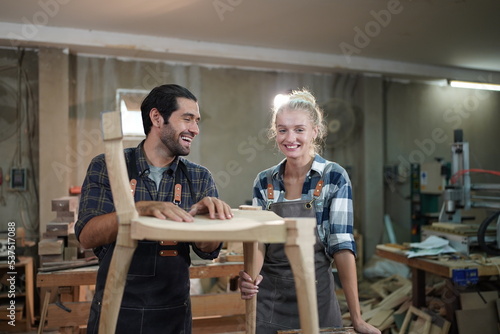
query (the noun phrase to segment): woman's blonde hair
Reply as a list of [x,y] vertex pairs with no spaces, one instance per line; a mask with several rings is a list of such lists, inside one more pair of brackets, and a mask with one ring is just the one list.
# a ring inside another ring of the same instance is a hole
[[288,100],[280,105],[273,108],[269,131],[268,135],[270,139],[274,139],[277,133],[276,122],[277,114],[285,110],[300,110],[306,112],[308,115],[313,127],[317,128],[318,133],[312,144],[313,144],[314,153],[320,153],[322,149],[324,140],[327,133],[327,128],[325,123],[323,110],[318,105],[315,98],[312,93],[305,89],[292,91],[288,96]]

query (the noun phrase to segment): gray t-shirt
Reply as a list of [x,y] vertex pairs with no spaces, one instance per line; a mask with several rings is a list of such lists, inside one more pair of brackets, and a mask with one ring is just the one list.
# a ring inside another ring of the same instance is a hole
[[158,191],[159,189],[160,183],[163,176],[163,173],[168,169],[168,165],[167,167],[157,167],[149,165],[150,172],[148,176],[149,178],[155,182],[157,189]]

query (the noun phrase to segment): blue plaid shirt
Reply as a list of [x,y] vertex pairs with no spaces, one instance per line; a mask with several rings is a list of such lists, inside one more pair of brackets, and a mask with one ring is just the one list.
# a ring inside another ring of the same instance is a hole
[[[154,181],[149,178],[149,166],[144,154],[143,142],[136,148],[125,148],[125,159],[128,166],[130,157],[134,153],[138,175],[134,201],[162,201],[173,202],[175,175],[180,159],[186,166],[193,190],[194,196],[193,200],[186,176],[182,172],[180,179],[182,187],[181,208],[188,210],[191,206],[205,197],[218,197],[216,186],[211,174],[208,169],[180,157],[176,158],[163,174],[158,190]],[[75,225],[75,233],[77,238],[88,221],[94,217],[115,211],[104,155],[104,153],[95,157],[90,164],[82,188],[78,219]],[[201,257],[205,259],[212,259],[218,256],[220,248],[211,253],[202,252],[193,244],[193,250]],[[103,248],[99,247],[94,250],[97,256]]]
[[[306,176],[303,187],[301,200],[311,200],[318,180],[323,179],[324,183],[321,194],[314,202],[316,211],[317,227],[320,239],[325,246],[328,257],[332,257],[335,252],[345,249],[351,250],[356,256],[356,247],[353,234],[353,216],[352,189],[348,173],[338,164],[327,160],[316,154],[311,169]],[[285,192],[283,177],[286,159],[277,165],[259,173],[254,181],[253,194],[253,205],[266,209],[269,204],[266,193],[268,184],[267,175],[271,171],[275,202],[284,202]]]

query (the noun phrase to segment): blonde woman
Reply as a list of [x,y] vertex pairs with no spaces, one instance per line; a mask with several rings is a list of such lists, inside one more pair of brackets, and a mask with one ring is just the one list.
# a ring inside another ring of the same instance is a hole
[[[254,183],[253,192],[253,204],[274,212],[283,217],[314,217],[317,221],[317,241],[314,248],[315,252],[316,282],[320,327],[342,327],[341,313],[335,293],[335,283],[331,269],[332,261],[335,262],[346,298],[354,328],[358,333],[380,334],[379,330],[364,321],[361,317],[358,296],[356,268],[355,264],[356,248],[353,236],[353,220],[352,189],[348,175],[344,169],[335,162],[327,161],[318,154],[323,139],[326,133],[322,110],[318,106],[313,95],[307,90],[293,91],[286,102],[273,111],[270,129],[270,133],[285,158],[281,163],[259,173]],[[282,244],[259,244],[259,256],[258,261],[262,271],[254,283],[245,271],[240,272],[240,286],[242,298],[247,299],[257,297],[257,334],[274,334],[279,330],[300,328],[294,281],[290,266]],[[267,190],[272,187],[271,195]]]

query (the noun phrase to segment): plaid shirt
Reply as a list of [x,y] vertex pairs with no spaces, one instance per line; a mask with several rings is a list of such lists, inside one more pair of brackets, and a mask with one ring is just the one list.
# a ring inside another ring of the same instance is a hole
[[[327,255],[332,257],[334,253],[340,250],[347,249],[356,254],[356,247],[353,235],[353,211],[351,183],[347,173],[339,164],[327,160],[316,154],[310,171],[307,173],[302,192],[301,200],[311,200],[318,180],[323,179],[324,183],[321,194],[314,202],[316,211],[317,227],[320,239],[325,246]],[[254,181],[253,194],[253,205],[266,209],[269,203],[266,194],[268,182],[267,175],[271,171],[275,202],[284,202],[285,191],[283,177],[286,159],[279,164],[259,173]]]
[[[173,202],[175,175],[180,159],[186,165],[192,188],[195,197],[193,202],[189,185],[186,176],[181,172],[182,197],[179,206],[187,211],[191,206],[205,197],[219,197],[215,183],[208,169],[178,156],[164,173],[158,189],[154,181],[148,177],[149,167],[142,148],[143,142],[136,148],[125,148],[125,158],[128,166],[132,154],[135,154],[135,159],[138,175],[134,201],[160,201]],[[78,220],[75,225],[75,233],[78,238],[85,224],[94,217],[115,211],[104,155],[104,153],[95,157],[90,164],[83,184],[79,208]],[[212,253],[203,253],[193,245],[193,250],[201,257],[205,259],[212,259],[218,256],[219,249]],[[97,255],[101,249],[95,249]]]

